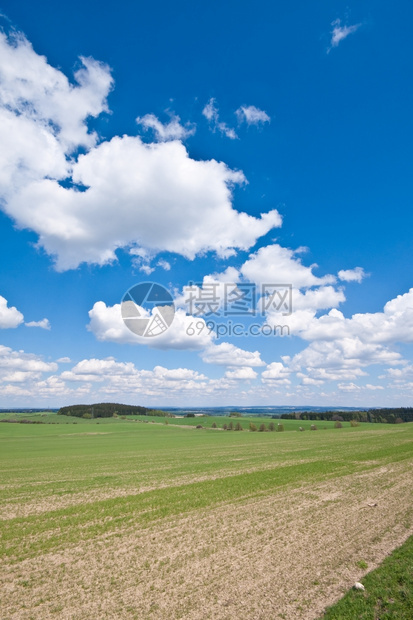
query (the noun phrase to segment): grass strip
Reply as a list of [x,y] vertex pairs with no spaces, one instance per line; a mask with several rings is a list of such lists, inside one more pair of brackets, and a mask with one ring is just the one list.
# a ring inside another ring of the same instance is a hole
[[379,567],[366,575],[362,580],[365,591],[352,589],[337,603],[333,606],[328,608],[326,612],[319,620],[409,620],[413,618],[413,535],[404,544],[387,557]]
[[0,555],[19,560],[59,548],[63,545],[74,543],[127,526],[138,527],[145,527],[161,519],[210,508],[230,502],[242,501],[258,496],[274,493],[290,485],[297,486],[310,482],[348,474],[356,468],[341,460],[327,462],[317,462],[280,467],[263,471],[248,473],[174,487],[170,487],[127,496],[87,503],[49,512],[40,518],[36,515],[7,520],[1,524]]

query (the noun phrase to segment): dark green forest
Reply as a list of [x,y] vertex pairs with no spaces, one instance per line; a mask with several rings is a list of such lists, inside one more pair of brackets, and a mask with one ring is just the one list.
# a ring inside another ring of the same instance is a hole
[[78,417],[103,418],[133,415],[155,415],[154,411],[143,406],[127,405],[116,403],[95,403],[97,404],[85,405],[75,405],[63,407],[58,410],[58,415],[64,415]]
[[413,422],[413,408],[381,408],[377,409],[370,409],[366,411],[330,411],[318,412],[309,411],[295,412],[287,414],[283,414],[279,417],[285,419],[318,420],[333,421],[348,421],[355,420],[360,422],[381,423],[387,423],[394,424],[406,422]]

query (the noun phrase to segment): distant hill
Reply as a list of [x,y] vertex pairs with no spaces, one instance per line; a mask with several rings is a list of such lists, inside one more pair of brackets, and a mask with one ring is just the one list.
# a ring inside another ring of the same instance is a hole
[[62,407],[58,411],[58,415],[64,415],[78,417],[105,418],[114,416],[114,414],[121,416],[134,415],[153,415],[154,411],[143,406],[127,405],[116,403],[95,403],[88,405],[74,405]]

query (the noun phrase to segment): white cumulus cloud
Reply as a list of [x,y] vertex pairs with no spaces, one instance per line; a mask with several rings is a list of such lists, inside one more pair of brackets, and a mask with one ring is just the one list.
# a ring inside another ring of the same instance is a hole
[[413,287],[407,293],[400,295],[386,303],[382,312],[354,314],[351,318],[347,318],[338,309],[333,309],[329,313],[313,319],[309,323],[299,335],[306,340],[337,340],[345,338],[356,338],[365,343],[376,343],[385,345],[400,342],[413,342]]
[[24,315],[13,306],[9,307],[7,299],[0,295],[0,329],[15,328],[19,326],[24,320]]
[[196,161],[190,158],[184,146],[178,141],[146,145],[138,138],[116,137],[83,155],[73,167],[73,180],[88,188],[84,191],[63,187],[51,179],[30,183],[9,199],[8,210],[22,226],[34,229],[39,235],[39,242],[49,254],[55,255],[58,270],[74,268],[82,262],[104,264],[115,260],[115,249],[133,246],[142,247],[154,253],[164,251],[175,252],[193,260],[197,254],[210,250],[223,257],[233,254],[236,248],[247,249],[260,237],[279,224],[280,218],[276,209],[257,218],[233,210],[231,200],[231,186],[246,182],[242,172],[230,170],[225,164],[214,161]]
[[0,33],[0,68],[1,88],[0,93],[2,106],[32,120],[40,121],[55,134],[59,141],[68,149],[93,145],[96,141],[96,135],[89,132],[85,119],[90,116],[98,116],[103,110],[107,110],[106,97],[112,84],[112,79],[108,67],[90,58],[81,57],[82,66],[75,74],[76,85],[71,84],[63,73],[49,65],[46,58],[35,53],[30,43],[21,35],[13,35],[8,38],[4,33]]
[[[82,58],[83,67],[74,75],[76,83],[72,84],[62,72],[50,66],[45,57],[38,55],[24,37],[10,38],[0,33],[0,191],[1,207],[19,227],[33,230],[38,236],[38,244],[53,256],[58,270],[73,269],[83,262],[101,265],[115,261],[117,248],[143,249],[151,255],[164,251],[177,253],[191,259],[210,250],[225,258],[239,249],[247,249],[281,221],[276,209],[257,218],[237,211],[232,206],[232,188],[247,181],[242,173],[214,160],[200,161],[191,158],[179,138],[192,129],[181,126],[177,117],[164,126],[151,114],[139,120],[145,127],[152,127],[160,140],[173,140],[146,144],[138,137],[123,136],[99,143],[97,135],[88,129],[88,118],[107,110],[106,98],[113,83],[108,67],[91,59]],[[85,152],[77,154],[80,147]],[[150,269],[144,262],[143,268]]]
[[232,370],[228,370],[225,374],[225,378],[229,379],[240,380],[254,380],[257,376],[257,372],[250,367],[242,367]]
[[293,372],[302,372],[314,379],[335,381],[336,380],[353,380],[366,375],[364,368],[373,364],[397,365],[403,363],[402,355],[379,344],[366,344],[358,338],[345,338],[334,341],[315,341],[302,351],[294,356],[289,366]]
[[70,370],[62,373],[61,380],[65,381],[89,384],[101,394],[108,396],[116,394],[154,395],[159,396],[171,392],[178,393],[182,391],[188,391],[201,389],[205,387],[207,379],[204,375],[194,370],[185,368],[177,368],[169,369],[159,365],[150,370],[139,369],[131,362],[119,362],[112,358],[102,359],[93,358],[82,360]]
[[51,326],[49,320],[45,318],[39,321],[33,321],[27,322],[26,321],[25,326],[30,327],[38,327],[46,330],[50,330]]
[[15,351],[8,347],[0,345],[0,383],[4,384],[26,383],[39,378],[45,373],[56,371],[58,367],[56,363],[52,362],[46,362],[40,357],[36,355],[26,353],[23,351]]
[[227,366],[254,367],[263,366],[266,364],[261,359],[259,351],[255,351],[253,352],[244,350],[228,342],[224,342],[217,345],[213,344],[208,347],[201,355],[203,361],[211,364]]
[[356,282],[360,283],[368,275],[364,271],[364,269],[360,267],[356,267],[356,268],[348,270],[340,270],[338,273],[338,278],[343,281],[352,282]]
[[[176,349],[199,350],[209,346],[215,337],[214,333],[209,330],[202,318],[189,316],[181,309],[177,307],[172,324],[165,332],[155,337],[140,337],[127,328],[122,318],[121,305],[108,306],[102,301],[97,301],[89,312],[90,321],[87,327],[95,336],[100,341],[116,342],[122,344],[146,345],[152,348],[165,349]],[[140,313],[144,316],[144,309],[140,308]]]
[[275,382],[279,385],[288,385],[292,382],[288,379],[291,371],[280,362],[273,362],[268,365],[266,370],[262,372],[262,379],[264,383],[268,383]]
[[306,288],[328,284],[335,282],[335,277],[331,275],[320,277],[314,275],[313,270],[318,265],[314,265],[307,267],[301,263],[301,259],[296,255],[303,249],[293,250],[281,246],[278,244],[273,244],[259,249],[256,253],[251,255],[241,268],[241,273],[251,281],[257,284],[291,284],[293,288]]

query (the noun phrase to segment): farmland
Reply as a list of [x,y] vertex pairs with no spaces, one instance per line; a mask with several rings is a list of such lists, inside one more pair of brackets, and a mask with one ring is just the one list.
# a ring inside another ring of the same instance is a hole
[[[284,421],[285,432],[230,432],[209,428],[195,429],[195,425],[211,426],[214,420],[220,428],[228,418],[175,419],[149,418],[83,420],[48,414],[23,416],[43,424],[0,424],[1,504],[1,619],[95,618],[160,619],[166,618],[219,619],[315,618],[413,532],[412,488],[413,424],[363,424],[352,429],[347,422],[338,430],[329,422],[317,423],[318,431],[309,431],[311,422]],[[254,418],[256,426],[270,421]],[[245,430],[251,420],[241,419]]]

